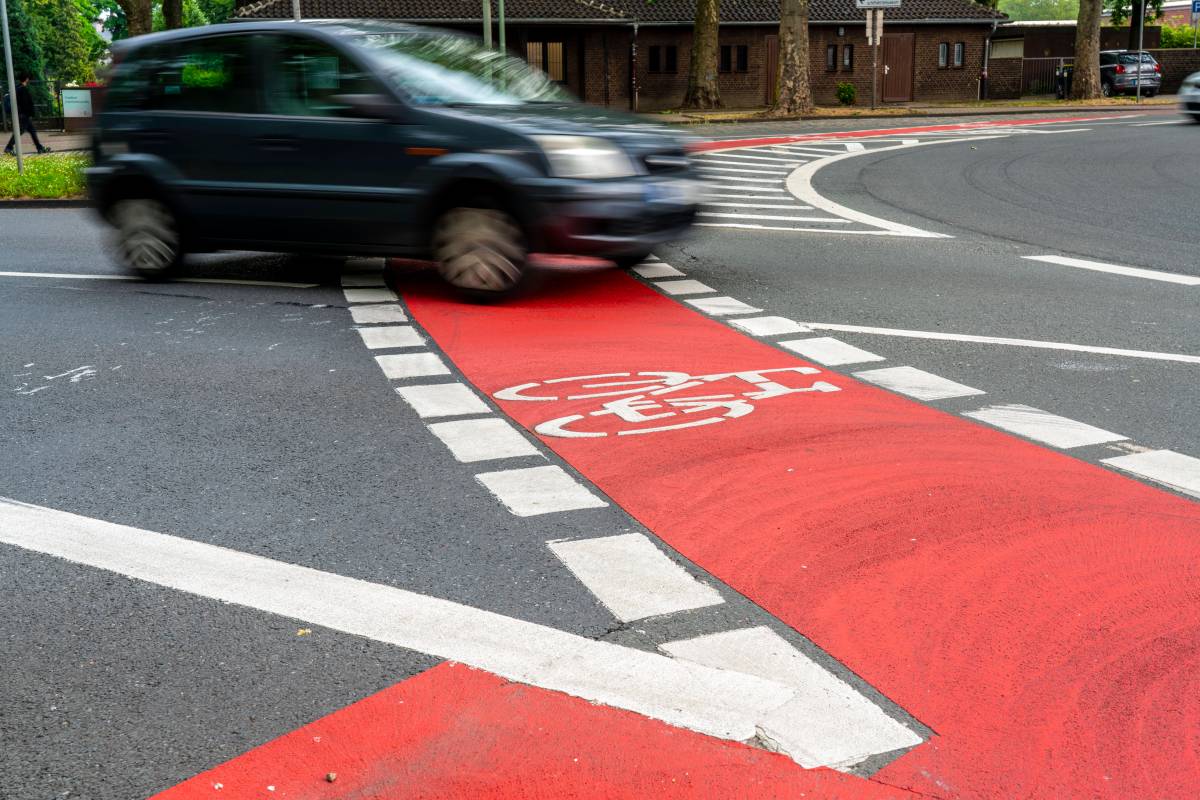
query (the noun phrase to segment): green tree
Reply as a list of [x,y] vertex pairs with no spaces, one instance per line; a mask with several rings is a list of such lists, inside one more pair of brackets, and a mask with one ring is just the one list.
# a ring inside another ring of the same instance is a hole
[[[174,27],[196,27],[210,24],[196,0],[183,0],[181,8],[182,13],[181,24]],[[164,9],[162,3],[156,3],[153,10],[153,21],[152,30],[159,31],[168,29],[164,13]]]
[[719,0],[697,0],[693,30],[688,81],[682,106],[686,108],[720,108],[721,104],[717,79],[718,67]]
[[1101,95],[1099,68],[1099,48],[1101,15],[1104,0],[1080,0],[1079,12],[1077,17],[1074,68],[1072,83],[1072,99],[1095,99]]
[[113,41],[124,39],[130,35],[124,8],[115,0],[93,0],[92,4],[97,13],[96,20],[101,23],[102,29],[110,35]]
[[[37,113],[49,113],[54,107],[48,85],[44,81],[46,71],[43,54],[37,38],[35,25],[23,0],[7,0],[10,34],[13,51],[12,55],[13,67],[18,76],[25,74],[30,75],[35,82],[30,86]],[[0,94],[8,95],[8,77],[4,60],[0,60]]]
[[1113,25],[1124,25],[1128,20],[1129,28],[1129,36],[1127,49],[1134,50],[1138,49],[1139,30],[1143,24],[1148,12],[1150,19],[1155,19],[1161,16],[1163,0],[1143,0],[1139,2],[1135,0],[1104,0],[1104,6],[1110,13],[1110,20]]
[[94,80],[96,63],[93,45],[94,32],[88,20],[81,12],[75,0],[28,0],[29,6],[39,46],[44,56],[45,78],[57,84],[81,84]]
[[1196,28],[1186,25],[1178,26],[1165,26],[1161,28],[1161,48],[1192,48],[1197,40],[1196,35]]
[[1015,21],[1064,20],[1072,20],[1077,18],[1079,10],[1079,0],[1000,0],[998,9]]
[[217,24],[227,22],[232,15],[235,7],[234,0],[197,0],[197,5],[210,24]]
[[774,116],[789,116],[810,112],[814,108],[809,71],[809,41],[808,30],[809,0],[780,0],[779,61],[777,91],[777,99],[769,113]]

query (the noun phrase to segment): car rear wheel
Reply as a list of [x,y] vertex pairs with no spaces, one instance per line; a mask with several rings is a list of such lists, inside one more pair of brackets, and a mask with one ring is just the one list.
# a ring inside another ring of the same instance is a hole
[[433,252],[439,274],[445,281],[471,295],[481,298],[499,296],[514,290],[525,276],[527,246],[519,225],[511,215],[500,209],[457,207],[448,210],[439,217],[434,226]]
[[1101,85],[1101,92],[1102,96],[1107,97],[1111,97],[1113,94],[1113,88],[1111,82],[1104,81]]
[[114,204],[110,216],[116,231],[116,256],[125,268],[148,280],[164,280],[174,274],[182,263],[183,253],[178,222],[175,216],[165,204],[153,197],[125,198]]

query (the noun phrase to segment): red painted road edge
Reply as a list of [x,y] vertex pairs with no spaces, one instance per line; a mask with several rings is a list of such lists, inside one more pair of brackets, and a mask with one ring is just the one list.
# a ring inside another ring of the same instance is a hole
[[413,800],[420,798],[476,800],[566,800],[572,798],[807,798],[851,800],[915,800],[913,795],[860,778],[823,769],[805,770],[783,756],[677,729],[632,713],[594,705],[580,699],[519,684],[460,665],[445,663],[316,721],[154,796],[151,800]]
[[[748,416],[701,428],[644,435],[542,440],[631,514],[685,555],[820,645],[937,733],[876,775],[877,780],[939,798],[1195,798],[1200,792],[1200,505],[1084,462],[836,374],[822,373],[841,391],[783,396],[765,401]],[[614,271],[551,281],[537,295],[496,306],[466,306],[438,286],[415,280],[404,294],[414,316],[473,383],[488,394],[518,384],[574,375],[672,369],[697,374],[806,365],[789,354],[743,336]],[[526,427],[594,407],[596,402],[501,402],[505,411]]]
[[997,127],[1026,127],[1040,125],[1095,121],[1096,117],[1059,117],[1029,121],[996,120],[871,130],[864,130],[749,138],[698,142],[688,145],[691,152],[702,152],[725,149],[792,143],[817,140],[869,138],[884,136],[909,135],[932,132],[985,130]]

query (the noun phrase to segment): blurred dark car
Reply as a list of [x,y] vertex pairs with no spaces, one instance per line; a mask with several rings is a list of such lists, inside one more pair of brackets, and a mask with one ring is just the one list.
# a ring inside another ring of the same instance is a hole
[[447,282],[475,293],[501,293],[518,285],[530,252],[598,257],[631,267],[655,246],[682,235],[692,222],[702,186],[679,137],[658,126],[577,103],[544,74],[465,35],[403,25],[266,22],[223,25],[139,37],[119,43],[113,75],[94,134],[94,165],[88,172],[89,191],[98,209],[115,228],[118,254],[128,268],[153,279],[170,277],[186,253],[230,249],[432,258]]
[[1141,95],[1152,98],[1161,89],[1161,66],[1150,53],[1144,52],[1139,53],[1126,50],[1115,50],[1100,52],[1100,68],[1101,90],[1104,96],[1136,93],[1139,79],[1141,83]]

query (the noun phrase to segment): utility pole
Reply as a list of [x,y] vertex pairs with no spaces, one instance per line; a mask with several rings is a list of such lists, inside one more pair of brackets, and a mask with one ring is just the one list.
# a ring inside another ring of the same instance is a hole
[[502,54],[506,54],[505,10],[505,0],[498,0],[498,24],[499,28],[498,33],[498,39],[499,49]]
[[13,133],[18,170],[18,174],[23,174],[23,156],[19,116],[16,92],[16,83],[12,57],[12,51],[8,21],[7,7],[6,0],[0,0],[0,28],[2,28],[2,35],[5,54],[5,64],[7,72],[10,103],[10,109],[12,116]]
[[483,37],[485,48],[492,49],[492,29],[491,0],[482,0]]
[[1139,28],[1138,37],[1137,69],[1136,86],[1136,103],[1140,105],[1141,97],[1141,86],[1143,66],[1144,23],[1145,15],[1146,0],[1134,0],[1141,4],[1142,12],[1139,19],[1140,24]]

